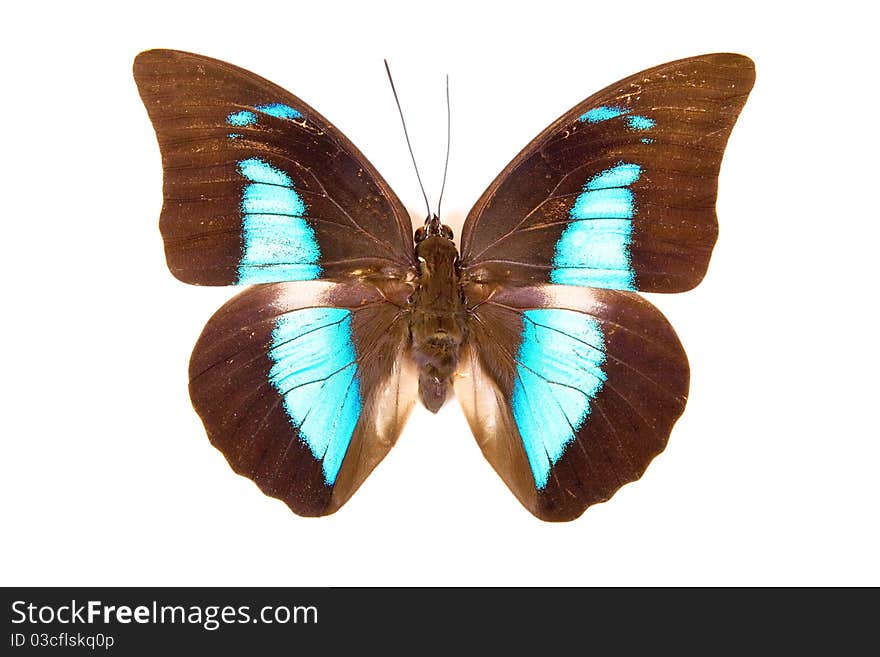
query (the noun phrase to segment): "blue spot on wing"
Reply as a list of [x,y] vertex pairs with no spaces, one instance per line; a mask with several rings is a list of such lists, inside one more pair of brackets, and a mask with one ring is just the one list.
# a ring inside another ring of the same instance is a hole
[[257,106],[252,110],[242,110],[230,113],[226,120],[227,124],[239,127],[255,125],[258,121],[257,112],[284,119],[294,119],[301,118],[302,114],[297,110],[287,105],[280,103],[271,103]]
[[645,116],[634,115],[628,117],[627,120],[629,127],[635,130],[647,130],[651,128],[655,125],[655,121]]
[[580,116],[578,120],[582,122],[591,123],[595,124],[621,116],[627,116],[626,125],[631,129],[637,131],[643,131],[648,130],[654,127],[656,123],[653,119],[645,116],[632,114],[633,109],[614,106],[601,106],[591,109]]
[[583,187],[583,191],[576,199],[569,213],[571,221],[562,233],[556,245],[550,279],[552,283],[611,289],[635,290],[635,274],[631,265],[632,220],[636,211],[634,195],[629,186],[638,180],[641,174],[641,167],[636,164],[621,162],[616,165],[592,177]]
[[252,125],[256,122],[257,118],[254,112],[247,110],[242,110],[237,112],[232,113],[227,116],[226,122],[230,125],[241,127]]
[[539,490],[546,487],[551,469],[576,437],[590,413],[590,405],[602,388],[607,377],[603,368],[606,359],[604,337],[597,320],[582,313],[561,309],[537,309],[524,312],[522,341],[517,356],[517,368],[512,399],[512,410],[536,485]]
[[297,110],[289,106],[279,103],[273,103],[256,107],[257,110],[275,117],[289,119],[301,118],[302,114]]
[[283,171],[258,158],[250,158],[238,162],[238,171],[248,181],[243,190],[240,208],[242,213],[243,254],[238,269],[238,284],[249,284],[279,281],[311,280],[320,276],[322,270],[319,264],[320,252],[313,228],[305,220],[306,204],[297,192],[289,175]]
[[607,106],[599,106],[588,111],[579,117],[579,120],[583,122],[596,123],[608,120],[627,113],[630,111],[619,107]]
[[285,410],[293,427],[298,428],[300,438],[308,447],[315,459],[321,461],[325,484],[334,485],[361,413],[362,406],[356,358],[351,332],[351,311],[338,308],[306,308],[288,313],[278,318],[272,333],[272,343],[269,355],[273,363],[269,376],[270,382],[283,397]]

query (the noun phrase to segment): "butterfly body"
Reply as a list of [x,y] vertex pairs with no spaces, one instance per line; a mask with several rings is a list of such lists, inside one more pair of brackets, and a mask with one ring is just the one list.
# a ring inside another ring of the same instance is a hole
[[523,149],[489,186],[465,219],[459,251],[450,230],[433,215],[416,232],[402,203],[362,153],[322,115],[281,87],[228,63],[181,51],[153,50],[136,57],[133,75],[158,136],[164,172],[164,201],[160,223],[169,268],[180,280],[197,285],[249,285],[210,318],[190,358],[190,396],[211,440],[235,470],[303,516],[327,515],[340,509],[394,445],[416,400],[434,413],[455,392],[482,453],[523,505],[542,520],[571,520],[640,476],[663,448],[688,399],[689,373],[686,354],[668,320],[637,292],[680,292],[696,286],[704,276],[718,231],[714,205],[724,146],[755,79],[753,62],[740,54],[716,53],[669,62],[616,82],[565,112]]
[[451,231],[444,226],[444,235],[438,227],[433,233],[418,235],[415,250],[419,273],[416,283],[417,287],[411,299],[410,327],[412,342],[412,357],[419,370],[419,396],[424,406],[435,414],[447,399],[458,364],[460,347],[467,337],[467,325],[458,271],[458,251],[451,238]]

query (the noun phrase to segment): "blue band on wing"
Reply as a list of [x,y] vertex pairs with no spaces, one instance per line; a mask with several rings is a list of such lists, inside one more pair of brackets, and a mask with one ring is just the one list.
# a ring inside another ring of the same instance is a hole
[[297,192],[289,175],[259,158],[249,158],[238,163],[238,171],[248,182],[242,192],[241,210],[242,214],[243,254],[238,269],[238,284],[244,284],[317,279],[322,270],[319,265],[320,251],[314,231],[305,218],[307,208],[302,198]]
[[635,290],[635,273],[632,267],[630,249],[633,225],[632,220],[636,211],[634,196],[629,186],[639,179],[642,168],[637,164],[621,162],[616,165],[592,177],[584,186],[583,191],[576,199],[569,213],[571,221],[562,233],[556,245],[550,279],[552,283],[611,289]]
[[517,369],[512,398],[512,410],[538,490],[546,487],[550,471],[576,437],[590,413],[590,405],[602,388],[607,377],[603,367],[606,358],[604,336],[598,322],[591,317],[579,312],[561,309],[535,309],[524,312],[523,334],[517,357]]
[[352,340],[350,311],[337,308],[306,308],[282,315],[276,322],[269,354],[273,364],[268,379],[284,399],[284,406],[292,426],[298,429],[300,438],[309,448],[315,459],[321,461],[325,483],[333,487],[355,429],[362,408],[355,350]]
[[[639,164],[621,162],[590,179],[574,202],[569,214],[571,221],[556,244],[550,281],[554,283],[610,289],[636,290],[635,273],[632,267],[630,247],[632,241],[633,219],[637,210],[633,192],[629,187],[640,177],[642,170]],[[580,122],[595,124],[625,116],[625,127],[636,132],[650,131],[656,124],[653,118],[634,114],[630,108],[604,105],[590,109],[579,117]],[[650,145],[654,142],[653,138],[643,137],[639,142]]]
[[[306,206],[288,174],[261,159],[255,157],[240,161],[237,166],[239,173],[249,182],[243,189],[241,204],[242,219],[243,253],[238,269],[238,284],[252,284],[283,281],[312,280],[320,276],[322,269],[319,264],[320,250],[312,228],[305,219]],[[227,124],[237,127],[255,126],[259,120],[258,113],[289,120],[302,118],[300,111],[281,103],[270,103],[230,113],[226,120]],[[239,140],[244,135],[234,132],[227,135],[230,140]]]

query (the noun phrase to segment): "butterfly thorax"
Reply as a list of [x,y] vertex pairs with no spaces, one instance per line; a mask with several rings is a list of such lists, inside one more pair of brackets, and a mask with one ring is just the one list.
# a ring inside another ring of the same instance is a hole
[[466,328],[457,267],[458,252],[452,240],[443,235],[435,234],[422,238],[416,245],[419,273],[415,292],[411,298],[410,326],[412,355],[419,371],[419,392],[422,403],[432,412],[437,412],[444,403],[458,362],[460,346],[465,338]]

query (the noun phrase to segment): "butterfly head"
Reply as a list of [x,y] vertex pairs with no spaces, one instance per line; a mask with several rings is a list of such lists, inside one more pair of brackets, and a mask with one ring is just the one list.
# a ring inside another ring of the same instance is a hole
[[439,236],[451,241],[453,240],[454,234],[450,227],[441,223],[438,216],[435,213],[427,218],[424,225],[416,230],[414,237],[414,241],[417,245],[422,242],[427,238],[433,236]]

